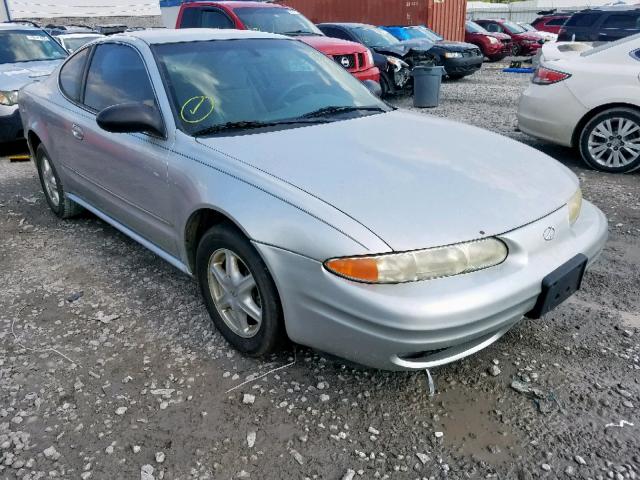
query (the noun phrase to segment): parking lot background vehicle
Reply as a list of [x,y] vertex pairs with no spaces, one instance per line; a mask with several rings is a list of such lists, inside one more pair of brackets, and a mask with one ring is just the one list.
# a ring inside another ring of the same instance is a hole
[[543,15],[537,18],[530,24],[539,31],[543,31],[551,33],[558,34],[561,28],[565,23],[567,19],[571,16],[571,13],[565,13],[558,12],[551,14]]
[[507,56],[512,54],[514,46],[510,36],[500,32],[491,33],[473,21],[467,21],[465,24],[465,42],[476,45],[481,51],[483,55],[491,61],[497,61],[502,59]]
[[542,37],[546,42],[550,42],[557,41],[558,35],[554,33],[543,31],[538,30],[532,25],[528,23],[522,22],[518,22],[518,25],[525,29],[527,31],[536,33]]
[[[266,354],[281,337],[280,308],[291,340],[376,368],[420,369],[457,360],[492,343],[554,291],[543,289],[544,281],[579,260],[570,273],[572,279],[597,258],[607,235],[604,214],[581,198],[578,180],[569,170],[539,152],[486,131],[409,112],[395,111],[368,92],[364,86],[323,54],[291,39],[257,32],[195,30],[134,32],[101,40],[76,52],[54,77],[21,90],[20,105],[28,115],[23,120],[50,209],[63,218],[74,214],[73,205],[85,207],[185,272],[196,274],[214,323],[235,347],[248,355]],[[263,70],[271,68],[274,76],[264,83]],[[393,197],[370,187],[383,184]],[[273,48],[289,49],[277,55],[266,52]],[[227,48],[215,56],[209,48]],[[579,285],[572,283],[566,290],[571,294]],[[451,142],[462,135],[469,142]],[[314,89],[299,88],[312,81]],[[336,173],[349,181],[336,182]],[[195,48],[188,42],[205,42]]]
[[640,33],[640,6],[617,6],[613,7],[601,7],[574,13],[566,22],[559,32],[558,41],[605,42],[614,41],[629,36]]
[[293,36],[331,57],[361,81],[371,80],[379,82],[379,70],[374,64],[369,50],[354,42],[340,41],[326,37],[311,22],[298,12],[287,7],[270,3],[246,1],[229,1],[225,2],[200,2],[186,3],[181,6],[176,23],[176,28],[230,28],[256,30]]
[[547,60],[543,59],[528,89],[522,94],[518,110],[519,128],[527,134],[579,150],[584,161],[593,168],[614,173],[620,173],[632,171],[640,167],[640,85],[638,78],[640,63],[637,53],[640,49],[640,33],[632,36],[594,48],[580,51],[558,52]]
[[23,138],[22,124],[18,107],[18,90],[30,82],[40,80],[45,77],[67,56],[67,52],[43,30],[27,24],[15,23],[0,23],[0,143],[7,142]]
[[514,45],[514,55],[530,56],[535,55],[544,43],[544,39],[539,34],[527,31],[523,28],[515,23],[504,19],[477,19],[476,22],[491,33],[505,33],[511,37]]
[[387,26],[381,27],[393,35],[400,40],[409,44],[422,41],[428,41],[434,43],[429,52],[434,56],[436,65],[443,66],[448,77],[452,79],[458,79],[473,74],[482,66],[483,56],[479,48],[475,45],[471,43],[459,42],[444,40],[443,37],[424,26]]
[[407,54],[400,55],[396,52],[392,52],[387,48],[395,44],[395,39],[391,38],[383,31],[372,26],[368,27],[367,31],[370,35],[360,36],[347,25],[337,24],[319,24],[318,27],[326,36],[363,44],[369,49],[373,56],[374,62],[381,73],[381,84],[383,96],[411,90],[412,86],[412,80],[410,75],[411,69],[416,62],[423,61],[427,58],[431,61],[432,56],[423,54],[421,59],[415,58],[407,58]]
[[55,35],[54,38],[70,53],[72,53],[81,47],[88,43],[104,36],[100,34],[96,33],[95,34],[89,33],[64,33],[66,34]]

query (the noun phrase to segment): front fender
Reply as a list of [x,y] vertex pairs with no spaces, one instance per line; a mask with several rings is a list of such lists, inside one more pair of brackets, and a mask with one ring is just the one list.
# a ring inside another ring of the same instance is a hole
[[[199,209],[209,209],[220,213],[231,220],[252,241],[271,245],[321,261],[331,257],[388,252],[391,248],[367,228],[325,202],[236,160],[196,143],[189,137],[180,134],[169,163],[170,188],[175,192],[175,224],[178,232],[186,232],[189,220]],[[188,247],[183,240],[180,246],[182,259],[188,264]]]

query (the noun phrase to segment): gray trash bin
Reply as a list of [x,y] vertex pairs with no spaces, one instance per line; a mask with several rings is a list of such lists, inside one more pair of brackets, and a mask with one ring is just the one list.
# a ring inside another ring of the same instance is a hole
[[435,66],[431,67],[425,66],[417,66],[412,70],[412,74],[414,82],[414,106],[419,108],[432,107],[437,107],[439,103],[441,81],[445,69],[441,66]]

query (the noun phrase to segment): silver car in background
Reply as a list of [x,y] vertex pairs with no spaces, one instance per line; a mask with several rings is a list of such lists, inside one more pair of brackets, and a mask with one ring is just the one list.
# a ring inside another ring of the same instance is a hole
[[21,23],[0,23],[0,143],[23,139],[22,126],[18,110],[18,90],[30,82],[38,81],[47,76],[66,58],[67,52],[43,30],[34,26]]
[[109,37],[76,51],[48,81],[22,89],[20,104],[24,126],[49,206],[62,219],[88,209],[198,281],[211,318],[224,337],[241,352],[255,356],[267,354],[286,338],[367,366],[389,369],[423,369],[460,359],[492,343],[526,315],[538,318],[577,290],[585,270],[601,252],[607,235],[607,220],[597,208],[582,199],[577,177],[556,161],[524,145],[477,128],[389,107],[332,60],[295,39],[252,31],[189,29],[177,31],[142,31]]

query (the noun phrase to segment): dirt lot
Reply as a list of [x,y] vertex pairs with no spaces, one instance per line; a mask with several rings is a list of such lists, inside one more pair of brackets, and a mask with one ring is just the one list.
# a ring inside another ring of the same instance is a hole
[[[263,362],[238,356],[213,329],[193,281],[90,214],[71,221],[60,221],[48,211],[31,163],[0,163],[0,478],[165,479],[335,479],[544,478],[621,479],[640,478],[640,174],[613,176],[587,170],[572,151],[542,144],[514,132],[516,101],[529,78],[501,72],[492,65],[473,77],[443,86],[443,105],[429,113],[451,117],[497,131],[538,147],[570,167],[580,176],[585,196],[605,211],[610,221],[610,240],[601,260],[586,277],[582,292],[543,319],[523,321],[496,344],[465,360],[433,371],[438,393],[430,399],[424,372],[394,373],[355,369],[300,347]],[[522,394],[510,386],[515,379],[530,390]],[[259,378],[276,367],[284,368]]]

